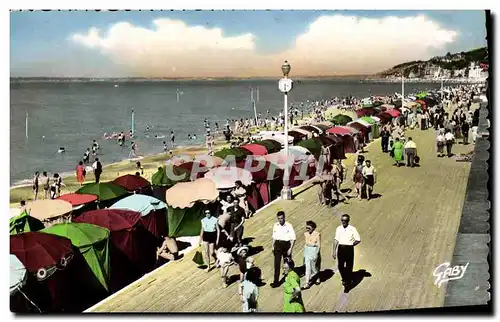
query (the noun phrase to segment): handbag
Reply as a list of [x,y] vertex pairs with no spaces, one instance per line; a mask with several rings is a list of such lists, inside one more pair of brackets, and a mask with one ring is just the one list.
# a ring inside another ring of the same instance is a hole
[[203,256],[201,251],[200,248],[195,252],[195,253],[192,260],[195,263],[199,266],[203,266],[205,264]]

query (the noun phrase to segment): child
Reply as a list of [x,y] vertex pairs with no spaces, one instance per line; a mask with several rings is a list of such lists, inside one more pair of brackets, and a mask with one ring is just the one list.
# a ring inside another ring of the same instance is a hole
[[229,268],[233,263],[234,265],[234,259],[231,253],[228,252],[227,248],[223,247],[221,247],[217,250],[217,254],[216,267],[220,267],[221,271],[221,277],[223,281],[223,287],[225,288],[228,286],[227,281],[228,283],[228,279],[227,277]]

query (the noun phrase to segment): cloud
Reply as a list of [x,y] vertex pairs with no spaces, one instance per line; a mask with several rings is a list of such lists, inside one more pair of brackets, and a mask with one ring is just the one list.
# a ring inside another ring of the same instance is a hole
[[456,31],[446,29],[425,16],[405,17],[361,18],[343,15],[332,15],[317,18],[304,33],[297,36],[293,46],[277,54],[259,54],[256,48],[256,36],[250,33],[227,37],[220,28],[207,28],[203,26],[188,26],[181,20],[159,19],[153,21],[153,27],[149,29],[122,22],[114,24],[105,33],[96,28],[90,28],[86,34],[73,34],[70,39],[83,46],[95,50],[108,57],[130,75],[157,77],[226,76],[279,76],[281,62],[286,59],[292,64],[292,75],[330,75],[371,73],[380,71],[405,61],[429,58],[457,39],[458,35]]

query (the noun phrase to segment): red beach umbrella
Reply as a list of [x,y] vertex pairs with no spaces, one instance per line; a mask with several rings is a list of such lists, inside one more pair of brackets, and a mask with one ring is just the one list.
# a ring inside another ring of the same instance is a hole
[[259,156],[268,154],[268,152],[266,148],[262,145],[258,144],[248,144],[241,146],[241,147],[251,152],[252,152],[253,155],[257,155]]
[[151,185],[149,181],[145,179],[140,176],[127,174],[119,177],[112,181],[113,184],[120,186],[124,188],[128,191],[134,191],[142,189]]
[[343,136],[346,135],[352,135],[352,132],[347,129],[342,127],[336,127],[338,126],[334,127],[333,127],[327,130],[327,133],[329,133]]
[[56,199],[60,199],[68,202],[74,207],[75,207],[93,202],[97,200],[97,195],[85,194],[69,193],[67,194],[62,195]]

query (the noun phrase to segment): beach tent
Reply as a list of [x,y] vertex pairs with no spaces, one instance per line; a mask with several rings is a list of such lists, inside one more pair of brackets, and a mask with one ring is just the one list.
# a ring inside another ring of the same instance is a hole
[[312,125],[312,126],[317,128],[321,130],[321,134],[324,134],[329,128],[333,127],[333,124],[330,122],[325,122],[321,123],[317,123]]
[[[297,144],[299,142],[304,139],[307,139],[307,135],[297,131],[291,130],[292,131],[288,131],[288,135],[292,137],[293,137],[293,144]],[[279,151],[274,151],[277,152]]]
[[324,135],[326,136],[321,136],[313,139],[313,140],[320,141],[323,146],[330,146],[330,160],[342,159],[346,159],[342,139],[329,135]]
[[205,174],[205,178],[212,180],[215,184],[217,189],[230,189],[234,187],[237,180],[241,181],[243,185],[247,186],[251,184],[252,180],[251,173],[247,170],[236,167],[226,166],[228,167],[221,167],[212,169]]
[[302,125],[297,128],[306,131],[310,133],[310,136],[308,137],[312,138],[314,135],[314,133],[319,134],[321,134],[321,131],[317,128],[311,125]]
[[289,131],[289,135],[292,131],[296,132],[300,133],[306,137],[306,139],[309,139],[313,137],[313,133],[309,131],[307,131],[298,127],[295,127],[291,129],[291,131]]
[[304,140],[298,143],[298,147],[299,146],[303,147],[309,150],[314,157],[318,160],[320,155],[321,155],[321,149],[322,145],[321,142],[311,139],[307,139],[309,140]]
[[[339,125],[344,125],[351,121],[352,121],[353,117],[352,117],[348,115],[343,114],[339,114],[332,119],[331,120],[334,124]],[[354,112],[353,114],[355,114]]]
[[109,283],[111,292],[115,292],[139,278],[153,269],[156,263],[156,243],[152,236],[141,223],[141,213],[129,210],[117,209],[102,209],[87,212],[78,217],[74,222],[91,224],[105,228],[110,231],[110,279]]
[[163,236],[166,236],[168,231],[167,212],[167,204],[156,198],[146,195],[134,194],[117,202],[110,207],[110,209],[122,209],[129,210],[141,213],[141,222],[147,230],[159,240],[161,240]]
[[335,137],[341,140],[342,140],[342,144],[344,153],[344,155],[347,153],[354,153],[356,152],[353,134],[348,131],[344,129],[340,130],[338,130],[338,133],[333,132],[329,132],[328,135],[331,136]]
[[97,279],[104,289],[109,290],[109,230],[98,226],[85,223],[62,223],[46,228],[41,232],[56,235],[70,239],[72,244],[77,247]]
[[225,148],[214,153],[214,156],[216,156],[228,162],[231,162],[231,160],[244,160],[247,156],[252,154],[251,152],[245,149],[238,147],[234,148]]
[[282,184],[284,171],[277,165],[259,158],[258,158],[251,161],[241,162],[237,163],[237,167],[248,170],[251,174],[253,183],[247,187],[248,203],[254,212],[270,202],[282,188]]
[[380,136],[380,132],[378,124],[372,117],[365,116],[360,119],[369,124],[371,125],[371,131],[372,139],[378,138]]
[[10,235],[16,234],[20,234],[26,232],[38,231],[45,228],[44,224],[36,218],[28,215],[26,211],[24,211],[18,216],[9,219],[10,231]]
[[151,180],[153,191],[153,196],[162,201],[165,202],[165,194],[166,190],[174,185],[179,182],[185,182],[190,181],[190,172],[187,170],[179,167],[172,164],[168,164],[165,166],[157,168],[159,169],[152,176]]
[[103,182],[105,183],[99,182],[101,183],[92,183],[86,184],[76,191],[76,193],[83,194],[89,194],[96,195],[100,203],[101,202],[116,199],[124,196],[128,194],[127,190],[126,190],[120,186],[114,184],[110,182]]
[[65,222],[71,220],[71,213],[73,208],[71,204],[63,200],[42,199],[27,203],[26,210],[30,216],[35,218],[43,222],[45,226],[53,224],[59,222]]
[[195,179],[203,177],[204,174],[209,170],[205,163],[202,161],[190,161],[182,164],[177,167],[184,169],[188,171],[190,175],[189,174],[190,181],[194,181]]
[[338,135],[352,135],[353,133],[344,127],[336,126],[327,130],[327,133]]
[[135,175],[128,174],[119,177],[112,181],[112,183],[118,186],[120,186],[130,192],[139,191],[140,191],[147,188],[151,186],[151,183],[143,177]]
[[10,294],[11,296],[18,292],[26,284],[27,278],[27,271],[22,262],[18,259],[16,255],[10,254]]
[[369,116],[377,114],[377,110],[373,108],[364,108],[356,110],[356,114],[358,118],[365,116]]
[[212,180],[206,178],[202,178],[191,182],[179,183],[170,189],[166,191],[166,199],[168,206],[168,236],[172,238],[192,236],[199,236],[201,228],[201,220],[204,216],[203,212],[207,205],[216,201],[219,195],[218,191],[215,184]]
[[220,166],[224,164],[224,160],[221,158],[215,156],[205,155],[196,155],[194,161],[198,162],[203,163],[206,168],[209,169]]
[[255,143],[264,145],[266,148],[268,153],[273,153],[281,150],[281,143],[273,139],[264,139],[264,140],[256,142]]
[[287,139],[289,144],[294,142],[294,137],[290,135],[286,136],[282,133],[276,133],[278,134],[268,135],[264,136],[263,139],[266,140],[272,140],[277,142],[280,143],[280,148],[283,147]]
[[[300,185],[304,180],[297,177],[301,172],[302,168],[304,175],[308,175],[308,166],[311,159],[315,162],[314,156],[305,148],[297,146],[289,146],[289,156],[286,156],[284,150],[271,154],[259,157],[262,161],[270,162],[283,171],[283,177],[278,179],[271,184],[271,201],[274,195],[278,196],[282,186],[282,180],[284,177],[284,170],[288,163],[289,167],[289,186],[294,187]],[[300,153],[296,150],[292,150],[292,148],[300,148],[306,150],[307,154]]]
[[43,312],[81,312],[85,303],[81,302],[85,300],[83,288],[88,280],[81,270],[80,262],[75,262],[76,257],[70,240],[59,236],[37,232],[26,232],[26,233],[10,236],[10,254],[15,255],[30,274],[23,291],[27,296],[38,308],[37,309],[22,296],[11,297],[11,309],[15,312],[38,312],[39,308]]
[[247,144],[240,147],[247,150],[253,155],[257,155],[256,156],[268,154],[268,152],[265,146],[260,144]]
[[371,131],[371,125],[361,119],[357,119],[352,122],[348,123],[347,126],[350,127],[354,128],[362,132],[362,136],[363,140],[364,141],[361,141],[366,143],[370,141],[371,137],[370,133]]

